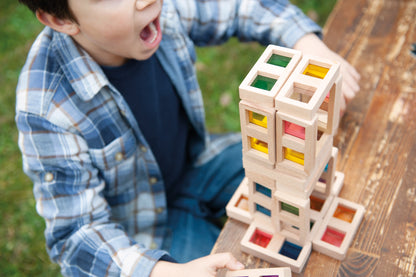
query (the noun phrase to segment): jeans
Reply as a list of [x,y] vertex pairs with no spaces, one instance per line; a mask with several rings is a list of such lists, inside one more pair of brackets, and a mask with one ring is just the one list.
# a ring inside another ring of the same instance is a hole
[[168,227],[164,242],[163,248],[169,252],[174,259],[181,263],[189,261],[209,254],[220,232],[220,227],[215,221],[225,215],[225,207],[244,177],[244,171],[242,165],[242,147],[241,142],[228,147],[221,153],[205,164],[198,167],[194,167],[186,173],[182,187],[174,199],[168,200]]

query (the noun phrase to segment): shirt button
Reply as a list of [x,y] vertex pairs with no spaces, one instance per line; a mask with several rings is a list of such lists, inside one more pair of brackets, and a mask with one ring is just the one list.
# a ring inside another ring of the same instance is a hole
[[157,183],[158,179],[155,177],[151,177],[149,180],[150,184],[153,185]]
[[151,249],[157,249],[158,247],[158,245],[154,242],[152,242],[150,246]]
[[160,214],[165,210],[161,207],[160,207],[156,209],[156,213],[159,214]]
[[116,161],[122,161],[124,157],[123,153],[119,152],[115,154],[115,157]]
[[44,179],[46,182],[50,182],[53,181],[54,177],[54,175],[52,173],[48,172],[47,172],[44,177]]
[[140,148],[142,152],[147,152],[147,148],[143,145],[141,145]]

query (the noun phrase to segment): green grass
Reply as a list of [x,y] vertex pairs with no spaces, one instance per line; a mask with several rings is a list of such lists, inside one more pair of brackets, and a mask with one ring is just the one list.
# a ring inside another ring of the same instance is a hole
[[[43,234],[45,223],[36,213],[31,181],[23,174],[20,152],[17,146],[18,137],[14,122],[15,88],[20,70],[23,64],[30,46],[37,34],[42,28],[31,12],[14,0],[1,0],[0,5],[0,152],[0,214],[1,218],[0,237],[0,276],[59,276],[59,268],[50,262],[46,252]],[[238,94],[238,86],[262,52],[264,48],[254,43],[246,44],[240,44],[234,39],[222,46],[197,49],[198,57],[197,65],[200,84],[204,96],[208,127],[211,132],[218,132],[239,131]],[[297,0],[296,3],[307,13],[314,17],[322,25],[336,0]]]

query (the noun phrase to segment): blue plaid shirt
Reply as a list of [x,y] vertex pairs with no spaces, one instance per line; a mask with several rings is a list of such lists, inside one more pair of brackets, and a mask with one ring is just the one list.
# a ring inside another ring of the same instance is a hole
[[[19,145],[22,151],[24,172],[33,180],[37,211],[46,221],[45,235],[49,254],[62,268],[62,274],[70,276],[148,276],[156,262],[161,258],[169,259],[168,254],[161,249],[167,218],[166,200],[162,176],[151,150],[126,102],[117,90],[110,84],[97,63],[68,36],[45,28],[33,44],[19,79],[17,89],[16,120],[19,131]],[[203,103],[194,68],[196,57],[194,47],[222,43],[233,35],[244,41],[258,41],[263,44],[273,43],[290,47],[305,34],[311,32],[320,32],[320,28],[285,0],[230,0],[206,1],[164,0],[161,18],[163,39],[156,55],[176,88],[191,123],[197,134],[191,141],[190,150],[195,163],[204,163],[238,138],[230,137],[212,142],[208,140],[205,128]]]

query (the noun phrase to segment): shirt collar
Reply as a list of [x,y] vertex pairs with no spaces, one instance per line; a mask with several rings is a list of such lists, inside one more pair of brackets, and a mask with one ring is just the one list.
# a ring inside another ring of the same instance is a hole
[[69,36],[65,34],[57,32],[54,32],[52,43],[52,48],[55,53],[57,60],[67,79],[71,84],[76,94],[85,101],[92,99],[104,86],[109,85],[109,82],[99,65],[95,62],[89,54],[84,50]]

